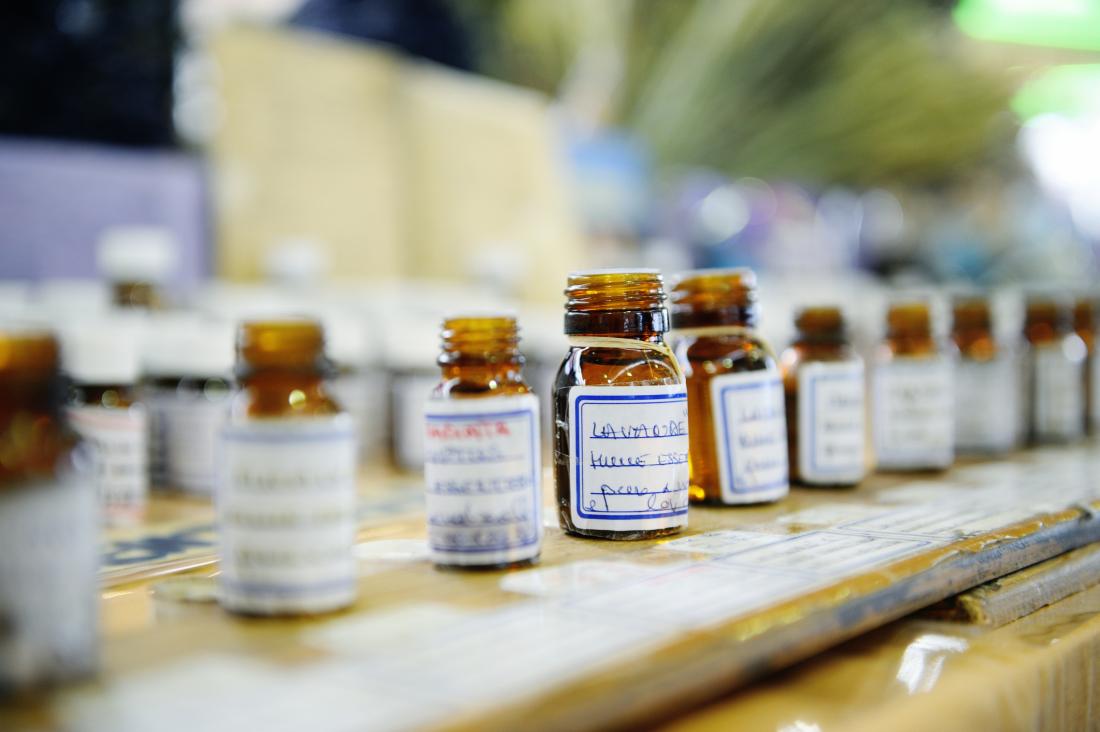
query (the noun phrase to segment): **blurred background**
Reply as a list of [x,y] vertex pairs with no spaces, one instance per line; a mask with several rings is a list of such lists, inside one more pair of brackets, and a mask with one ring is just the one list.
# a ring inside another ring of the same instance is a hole
[[[1100,0],[602,0],[42,0],[0,8],[0,312],[37,312],[63,325],[107,309],[106,283],[133,258],[164,290],[166,303],[229,319],[290,308],[321,313],[350,362],[381,362],[391,376],[417,372],[431,379],[439,317],[447,310],[504,306],[520,310],[532,363],[552,371],[561,355],[561,292],[567,272],[588,267],[654,266],[669,274],[694,267],[748,265],[762,273],[763,327],[780,347],[790,332],[790,307],[804,301],[842,302],[858,326],[881,322],[875,298],[900,287],[1053,285],[1070,291],[1096,283],[1100,225]],[[122,236],[162,255],[103,257],[102,244]]]

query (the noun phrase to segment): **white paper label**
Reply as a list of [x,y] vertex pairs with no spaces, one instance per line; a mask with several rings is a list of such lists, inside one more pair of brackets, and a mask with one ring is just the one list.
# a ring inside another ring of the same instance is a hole
[[106,524],[110,526],[125,526],[140,523],[144,516],[148,493],[147,413],[139,405],[126,408],[84,407],[71,408],[68,414],[71,425],[89,447],[94,467],[94,481]]
[[1037,348],[1034,352],[1034,432],[1039,440],[1071,440],[1082,436],[1084,424],[1083,365],[1081,361],[1069,359],[1060,346]]
[[960,450],[988,452],[1001,452],[1011,450],[1015,445],[1019,417],[1018,386],[1015,361],[1003,356],[989,361],[961,360],[956,364],[955,379],[955,443]]
[[864,370],[862,362],[810,362],[798,368],[798,453],[800,479],[808,483],[829,484],[858,482],[865,474],[865,429]]
[[329,418],[254,420],[228,425],[223,434],[223,457],[216,501],[219,525],[221,570],[219,591],[222,603],[236,611],[265,614],[326,611],[351,604],[355,596],[355,560],[354,555],[357,445],[351,418],[344,414]]
[[875,368],[873,399],[873,423],[878,466],[887,469],[927,469],[948,467],[954,460],[954,399],[951,362],[942,357],[930,358],[896,358]]
[[219,437],[228,415],[230,391],[209,398],[206,394],[172,389],[153,389],[146,398],[150,424],[150,451],[151,469],[154,485],[172,488],[195,494],[208,496],[212,494],[216,477],[216,453]]
[[0,618],[4,627],[0,633],[0,692],[7,688],[65,680],[93,672],[98,656],[97,606],[98,527],[95,494],[91,487],[70,479],[53,483],[4,488],[0,493]]
[[716,456],[719,466],[721,495],[723,503],[736,504],[775,500],[788,493],[788,459],[783,386],[777,371],[770,370],[727,374],[715,377],[710,382],[710,388]]
[[538,400],[533,394],[507,397],[431,400],[426,405],[425,468],[428,535],[433,561],[440,564],[495,565],[538,557],[542,538],[540,477],[541,473]]
[[683,385],[622,387],[602,386],[578,386],[569,389],[568,420],[570,440],[570,501],[572,520],[577,528],[629,532],[686,526],[688,509],[688,433],[687,400]]

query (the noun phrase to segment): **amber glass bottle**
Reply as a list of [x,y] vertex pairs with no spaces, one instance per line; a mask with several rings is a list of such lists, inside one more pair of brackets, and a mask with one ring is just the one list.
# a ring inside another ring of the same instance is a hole
[[541,473],[538,402],[523,378],[518,329],[515,318],[509,316],[452,317],[443,322],[440,363],[442,378],[426,406],[426,466],[428,538],[433,562],[439,566],[497,568],[529,564],[539,557],[542,535],[540,481]]
[[866,473],[865,449],[866,437],[864,363],[848,340],[842,311],[835,307],[806,307],[795,315],[796,338],[780,358],[784,383],[790,472],[793,479],[805,485],[844,486],[856,485]]
[[1085,342],[1073,331],[1070,308],[1056,297],[1036,294],[1027,300],[1024,330],[1024,336],[1027,343],[1027,358],[1029,438],[1032,443],[1063,443],[1078,439],[1084,435],[1084,415],[1086,411],[1084,395],[1086,348]]
[[663,337],[669,324],[662,279],[657,270],[598,270],[571,274],[568,278],[565,329],[571,348],[558,371],[554,388],[554,449],[556,490],[560,523],[569,533],[611,539],[644,539],[674,534],[687,525],[688,499],[688,408],[683,376]]
[[56,340],[48,332],[0,326],[0,619],[0,697],[17,690],[68,680],[92,673],[97,666],[98,548],[96,496],[86,476],[74,471],[74,435],[67,428],[63,412],[65,393],[59,372],[59,350]]
[[778,500],[789,492],[785,419],[782,383],[774,354],[754,330],[757,319],[756,277],[750,269],[737,269],[696,271],[682,275],[672,289],[672,314],[678,360],[685,371],[689,406],[691,469],[690,493],[692,501],[719,504],[743,504]]
[[954,398],[950,349],[941,347],[932,335],[930,305],[922,300],[893,303],[888,309],[886,335],[875,355],[872,396],[872,415],[874,442],[878,466],[886,470],[935,470],[948,468],[954,461]]
[[1096,311],[1099,303],[1095,297],[1083,296],[1077,299],[1074,305],[1074,330],[1085,345],[1087,354],[1084,378],[1084,394],[1085,410],[1084,422],[1086,432],[1092,434],[1100,428],[1100,353],[1098,355]]
[[953,301],[951,337],[959,353],[955,373],[955,445],[960,452],[1003,453],[1015,448],[1019,421],[1019,375],[1018,360],[1013,352],[1002,347],[994,336],[989,298],[981,295],[963,295]]
[[318,322],[303,320],[248,322],[239,329],[237,375],[241,388],[232,406],[229,424],[223,433],[222,460],[217,501],[221,547],[220,600],[227,609],[247,614],[274,615],[317,613],[341,608],[355,601],[356,583],[354,555],[357,445],[352,421],[324,391],[327,363],[323,354],[323,332]]

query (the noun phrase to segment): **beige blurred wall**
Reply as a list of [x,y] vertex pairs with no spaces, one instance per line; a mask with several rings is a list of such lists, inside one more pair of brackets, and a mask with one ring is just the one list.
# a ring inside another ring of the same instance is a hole
[[219,81],[221,117],[212,145],[219,273],[229,279],[252,280],[262,276],[263,253],[286,237],[311,237],[326,247],[335,278],[435,277],[470,282],[504,282],[524,300],[559,303],[565,273],[585,264],[583,241],[576,226],[547,100],[536,93],[424,63],[406,61],[386,51],[307,32],[240,27],[224,32],[211,44]]

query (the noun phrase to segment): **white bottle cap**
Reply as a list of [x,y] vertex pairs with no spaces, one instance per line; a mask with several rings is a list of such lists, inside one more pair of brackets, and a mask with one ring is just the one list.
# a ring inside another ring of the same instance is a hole
[[138,321],[126,318],[114,317],[77,322],[61,330],[62,360],[63,369],[76,383],[99,385],[119,385],[135,383],[139,377],[141,330]]
[[372,360],[367,328],[364,320],[353,313],[335,310],[318,312],[325,331],[325,354],[338,366],[357,368],[369,365]]
[[145,375],[155,377],[229,378],[232,374],[235,359],[234,330],[232,323],[188,314],[157,314],[151,320],[142,345],[142,370]]
[[131,281],[161,284],[168,280],[177,265],[177,247],[172,233],[167,228],[152,226],[126,226],[106,229],[101,235],[97,252],[97,261],[100,274],[113,281]]
[[316,285],[327,277],[329,266],[328,255],[316,241],[306,238],[289,238],[281,241],[268,252],[264,260],[264,270],[269,280],[280,285],[298,288]]

